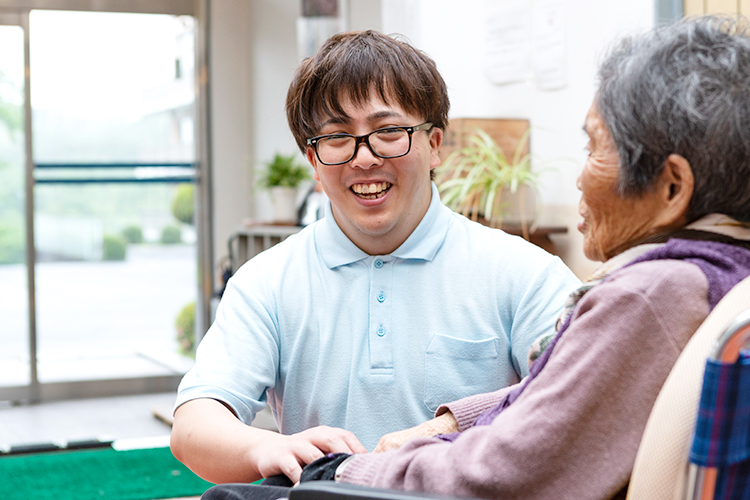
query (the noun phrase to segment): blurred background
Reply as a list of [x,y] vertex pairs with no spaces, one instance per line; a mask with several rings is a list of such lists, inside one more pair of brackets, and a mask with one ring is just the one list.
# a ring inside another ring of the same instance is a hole
[[[172,393],[192,361],[194,347],[208,327],[226,276],[251,255],[299,229],[295,221],[279,224],[272,213],[269,191],[257,185],[264,168],[277,155],[288,155],[306,164],[288,129],[284,109],[285,94],[295,67],[329,36],[340,31],[372,28],[404,38],[433,57],[449,88],[452,124],[483,123],[502,141],[506,123],[524,123],[533,167],[540,175],[536,188],[538,210],[534,223],[546,245],[584,279],[595,266],[581,254],[575,181],[584,160],[583,120],[594,96],[596,64],[618,37],[690,15],[707,13],[750,14],[749,0],[271,0],[0,0],[0,401],[9,406],[85,398]],[[306,202],[315,187],[306,179],[297,190],[296,209]]]

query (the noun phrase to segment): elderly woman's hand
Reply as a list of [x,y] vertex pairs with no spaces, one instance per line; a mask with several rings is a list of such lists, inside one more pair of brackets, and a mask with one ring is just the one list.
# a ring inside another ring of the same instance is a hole
[[459,427],[457,422],[452,413],[449,411],[435,418],[425,422],[415,427],[383,435],[373,451],[376,453],[387,451],[398,448],[413,438],[422,436],[429,437],[439,434],[446,434],[459,431]]

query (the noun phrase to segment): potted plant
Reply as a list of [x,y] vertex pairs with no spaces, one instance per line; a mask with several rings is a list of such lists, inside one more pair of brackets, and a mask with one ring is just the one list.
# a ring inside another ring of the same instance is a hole
[[529,131],[525,132],[518,143],[512,159],[508,160],[500,147],[484,130],[477,129],[475,133],[466,140],[468,145],[452,152],[436,170],[436,181],[443,203],[450,208],[476,221],[482,218],[490,227],[500,227],[504,221],[508,224],[521,226],[523,237],[529,239],[529,228],[536,215],[536,185],[539,175],[532,171],[530,154],[524,154]]
[[297,162],[294,155],[284,155],[276,153],[272,160],[266,163],[266,169],[259,180],[259,185],[268,190],[272,207],[273,221],[276,223],[297,224],[297,211],[296,207],[297,191],[300,184],[311,177],[308,168],[304,165]]

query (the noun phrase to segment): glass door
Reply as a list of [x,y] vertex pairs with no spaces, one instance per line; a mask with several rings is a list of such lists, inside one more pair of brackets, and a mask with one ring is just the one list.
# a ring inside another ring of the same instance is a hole
[[[199,309],[195,185],[196,181],[195,114],[195,22],[192,16],[34,10],[19,14],[17,26],[0,26],[0,225],[0,341],[5,346],[0,353],[0,400],[46,400],[172,390],[192,363],[190,356],[195,331],[195,311]],[[24,74],[31,77],[24,93]]]
[[27,263],[27,212],[26,160],[27,140],[25,128],[25,32],[22,24],[25,19],[21,14],[0,13],[0,74],[0,343],[3,347],[0,351],[0,388],[5,388],[9,399],[28,398],[32,385],[32,370],[35,366],[31,359],[34,350],[30,344],[30,285]]

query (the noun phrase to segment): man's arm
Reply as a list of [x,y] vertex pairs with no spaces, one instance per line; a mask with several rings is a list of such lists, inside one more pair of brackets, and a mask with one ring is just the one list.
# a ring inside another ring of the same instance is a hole
[[555,258],[548,261],[547,265],[527,269],[526,289],[515,310],[510,335],[512,349],[511,353],[514,365],[520,378],[527,376],[529,372],[529,365],[528,361],[530,348],[537,339],[544,335],[556,335],[555,324],[565,305],[569,294],[578,288],[581,283],[559,258]]
[[292,435],[284,435],[243,424],[222,402],[211,399],[197,399],[186,402],[176,410],[171,437],[171,449],[174,456],[203,479],[215,483],[238,482],[251,482],[274,475],[283,474],[294,482],[298,482],[302,467],[328,453],[363,453],[367,451],[351,432],[341,429],[320,426]]

